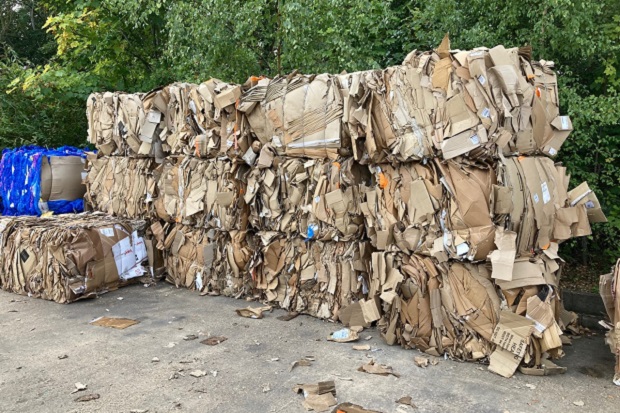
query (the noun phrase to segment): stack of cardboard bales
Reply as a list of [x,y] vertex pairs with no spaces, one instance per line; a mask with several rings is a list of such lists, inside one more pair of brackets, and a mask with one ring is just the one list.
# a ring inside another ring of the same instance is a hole
[[[128,179],[109,171],[119,170],[102,157],[93,162],[88,179],[90,199],[94,208],[117,214],[123,209],[154,219],[151,228],[158,248],[164,252],[168,281],[203,293],[255,298],[295,312],[340,321],[349,326],[366,327],[376,322],[386,342],[465,360],[490,360],[490,370],[509,377],[519,368],[529,374],[553,374],[562,370],[549,360],[562,356],[562,329],[575,318],[562,307],[558,288],[562,262],[557,252],[560,241],[590,234],[590,222],[605,221],[596,197],[585,183],[570,191],[566,168],[552,160],[573,128],[569,118],[559,114],[557,83],[552,62],[532,62],[529,49],[481,48],[470,51],[451,51],[447,37],[434,52],[412,52],[401,65],[380,70],[334,75],[291,75],[273,79],[252,77],[241,87],[214,80],[199,85],[175,84],[140,96],[145,120],[140,128],[127,127],[123,113],[135,111],[133,98],[125,110],[121,94],[96,95],[89,100],[90,138],[106,154],[150,155],[159,166],[130,167],[127,171],[147,171],[142,179]],[[124,201],[113,201],[109,194],[125,193],[135,187]],[[141,203],[133,209],[122,204],[130,200]],[[107,96],[113,107],[102,106]]]
[[[89,155],[86,198],[92,209],[123,217],[149,219],[152,224],[149,231],[153,236],[152,250],[164,253],[156,275],[161,274],[166,268],[167,280],[179,286],[202,289],[208,286],[210,291],[231,291],[237,288],[228,285],[223,275],[211,279],[212,274],[227,274],[240,266],[244,270],[247,253],[244,233],[248,219],[247,208],[241,195],[244,185],[239,178],[245,171],[232,161],[249,150],[239,137],[235,122],[236,114],[234,104],[241,92],[241,87],[212,79],[201,84],[177,83],[142,94],[94,93],[88,99],[89,141],[97,147],[98,153]],[[212,264],[220,270],[214,272]]]

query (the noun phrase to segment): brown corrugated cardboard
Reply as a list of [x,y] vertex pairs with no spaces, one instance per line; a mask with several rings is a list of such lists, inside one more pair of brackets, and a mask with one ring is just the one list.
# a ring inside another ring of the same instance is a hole
[[620,387],[620,258],[612,269],[612,273],[600,276],[600,293],[607,311],[610,323],[608,332],[606,335],[606,342],[610,347],[611,351],[616,357],[615,374],[613,379],[613,383]]
[[0,276],[0,284],[5,290],[20,294],[66,303],[100,294],[120,287],[135,279],[150,279],[148,268],[148,260],[144,237],[146,226],[145,221],[132,221],[111,217],[101,214],[55,215],[48,218],[22,217],[0,218],[2,250],[2,270]]
[[88,172],[85,180],[86,190],[85,199],[90,209],[121,217],[132,218],[149,218],[154,215],[153,204],[158,192],[153,172],[156,165],[153,159],[139,159],[124,157],[104,157],[98,158],[93,154],[89,154],[87,162],[87,168]]
[[[293,236],[300,236],[316,240],[345,240],[359,238],[364,232],[364,222],[360,205],[360,200],[371,177],[366,168],[354,163],[352,158],[344,158],[337,161],[323,160],[308,160],[278,156],[271,160],[269,165],[259,165],[251,170],[247,178],[247,189],[244,198],[251,211],[250,218],[253,227],[261,231],[276,231]],[[264,151],[269,147],[262,147]]]
[[166,224],[166,237],[162,246],[167,274],[166,280],[174,285],[198,291],[205,294],[230,296],[239,298],[251,294],[253,286],[252,278],[245,268],[253,253],[252,239],[245,231],[238,231],[224,232],[211,229],[194,228],[180,224]]
[[159,197],[154,203],[158,217],[169,222],[177,222],[198,227],[211,228],[222,230],[243,230],[247,228],[249,209],[244,199],[245,189],[245,175],[250,168],[243,164],[237,164],[227,160],[215,159],[206,160],[190,157],[169,157],[158,169],[156,173],[159,177],[157,184]]

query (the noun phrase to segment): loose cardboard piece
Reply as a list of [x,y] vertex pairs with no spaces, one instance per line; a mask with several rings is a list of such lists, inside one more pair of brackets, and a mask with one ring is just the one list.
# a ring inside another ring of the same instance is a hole
[[112,328],[119,329],[126,329],[126,328],[139,323],[140,322],[132,319],[122,318],[100,317],[88,323],[93,325]]

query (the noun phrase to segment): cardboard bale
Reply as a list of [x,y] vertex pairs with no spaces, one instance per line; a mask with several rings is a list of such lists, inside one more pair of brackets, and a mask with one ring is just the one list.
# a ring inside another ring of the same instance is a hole
[[118,92],[92,93],[87,100],[87,109],[89,142],[95,146],[102,155],[116,155],[136,157],[153,157],[160,163],[166,155],[191,155],[210,158],[223,155],[242,156],[247,149],[238,139],[238,131],[235,125],[236,118],[235,103],[241,93],[241,86],[223,82],[216,79],[212,79],[199,85],[190,83],[176,83],[152,90],[147,93],[130,94]]
[[600,276],[599,290],[607,311],[607,315],[610,322],[609,329],[606,335],[606,341],[609,346],[612,353],[616,356],[615,373],[613,383],[620,386],[620,258],[609,274]]
[[436,170],[432,164],[424,165],[420,163],[394,164],[380,164],[368,166],[373,178],[369,190],[362,192],[363,199],[361,205],[365,220],[366,232],[375,247],[380,250],[384,250],[395,247],[404,252],[411,253],[415,252],[431,255],[434,240],[441,236],[441,229],[437,217],[444,195]]
[[255,283],[256,295],[263,300],[287,310],[324,319],[341,320],[345,317],[340,310],[365,297],[365,292],[368,286],[369,256],[372,251],[369,243],[357,241],[337,242],[307,241],[299,237],[287,239],[276,233],[262,232],[256,235],[260,238],[260,252],[250,264],[250,270]]
[[157,197],[158,190],[153,172],[157,165],[152,158],[137,158],[108,156],[97,158],[95,154],[89,154],[87,165],[88,172],[84,181],[87,189],[85,198],[91,210],[99,211],[119,217],[148,219],[154,217],[154,201]]
[[114,218],[100,213],[92,214],[83,213],[75,215],[62,215],[45,218],[26,217],[0,218],[1,265],[0,284],[4,290],[63,303],[68,303],[116,289],[138,279],[146,282],[152,277],[145,266],[150,266],[144,237],[146,226],[145,221]]
[[177,286],[199,291],[204,294],[220,295],[242,298],[252,293],[253,282],[246,268],[254,250],[252,237],[246,231],[236,231],[224,232],[213,229],[195,228],[180,224],[166,224],[166,235],[162,246],[167,274],[166,281]]
[[278,154],[296,157],[325,158],[334,160],[341,156],[350,155],[350,142],[344,134],[342,121],[343,113],[343,103],[342,88],[338,76],[323,74],[310,76],[293,73],[286,77],[251,79],[247,83],[249,87],[241,96],[238,109],[242,114],[242,134],[249,134],[251,140],[258,140],[261,145],[272,144]]
[[[575,237],[590,235],[591,231],[585,197],[579,199],[585,203],[570,203],[568,188],[569,177],[566,173],[566,168],[560,165],[555,165],[552,160],[544,157],[510,157],[497,164],[499,185],[494,187],[492,212],[494,223],[516,233],[516,254],[529,254],[533,251],[539,251],[547,249],[552,241],[559,242]],[[593,208],[604,217],[600,211],[600,204],[596,209],[592,203]],[[588,196],[595,198],[594,194],[588,190]]]
[[337,161],[276,156],[266,164],[261,161],[268,157],[264,153],[269,147],[265,146],[261,152],[261,156],[247,178],[248,183],[244,201],[250,206],[250,218],[252,226],[260,231],[276,231],[291,236],[300,236],[314,240],[341,240],[358,239],[364,234],[364,221],[359,201],[370,180],[370,176],[367,169],[355,163],[352,158],[342,158]]
[[433,52],[413,51],[407,56],[402,65],[375,71],[358,72],[341,76],[341,83],[348,84],[348,91],[345,95],[344,122],[353,142],[352,147],[356,160],[377,162],[422,160],[427,157],[485,159],[491,159],[499,154],[519,154],[555,156],[572,129],[569,116],[560,116],[556,76],[553,70],[553,62],[531,60],[531,50],[523,48],[505,49],[502,45],[489,49],[480,47],[470,51],[450,50],[448,38]]
[[453,358],[465,360],[478,360],[490,356],[493,347],[490,343],[493,330],[499,319],[500,300],[490,278],[490,272],[484,264],[471,264],[454,262],[438,263],[430,257],[387,252],[373,254],[371,281],[368,296],[379,295],[383,312],[382,317],[378,324],[384,339],[388,344],[399,344],[406,348],[415,348],[436,356],[447,354]]
[[176,222],[197,227],[212,228],[219,230],[247,230],[249,210],[244,198],[246,187],[244,177],[250,168],[246,165],[235,163],[226,159],[201,159],[187,156],[185,157],[168,157],[156,172],[159,176],[157,184],[159,196],[155,203],[155,207],[158,217],[169,222]]
[[39,215],[49,212],[59,214],[67,213],[82,212],[84,208],[83,198],[85,190],[82,180],[84,170],[85,154],[83,150],[67,146],[56,149],[51,149],[35,146],[27,146],[13,149],[4,149],[0,163],[0,197],[2,201],[2,214],[11,216],[20,215]]
[[114,155],[137,156],[140,152],[142,129],[147,116],[142,99],[144,95],[140,93],[131,94],[120,92],[92,93],[87,100],[88,140],[103,155]]

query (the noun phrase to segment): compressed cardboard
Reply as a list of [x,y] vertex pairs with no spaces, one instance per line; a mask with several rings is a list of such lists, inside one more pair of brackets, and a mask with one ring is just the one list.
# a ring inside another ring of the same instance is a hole
[[107,213],[118,217],[148,219],[154,216],[154,201],[158,196],[158,191],[153,173],[156,163],[151,158],[138,159],[126,157],[105,157],[97,158],[94,154],[90,154],[87,161],[87,174],[85,179],[86,189],[85,199],[90,209]]
[[240,231],[223,232],[212,229],[194,228],[180,224],[166,224],[164,229],[166,236],[162,246],[167,273],[166,280],[178,287],[183,287],[206,294],[236,297],[242,297],[252,293],[252,281],[250,275],[245,269],[252,255],[251,239],[246,232]]
[[144,221],[131,221],[98,214],[86,214],[52,216],[48,218],[16,217],[0,219],[2,257],[1,262],[0,284],[4,290],[63,303],[67,303],[116,289],[136,279],[147,281],[152,277],[144,239],[146,226]]
[[319,240],[348,240],[362,237],[364,229],[364,221],[360,204],[362,192],[366,190],[365,184],[369,181],[370,175],[365,168],[354,163],[352,158],[344,158],[337,161],[321,160],[306,160],[295,158],[276,157],[269,168],[254,167],[247,177],[247,190],[243,198],[250,208],[250,220],[253,227],[261,231],[276,231],[293,236],[302,236],[308,239]]
[[[296,157],[327,158],[334,160],[341,154],[341,149],[348,149],[350,144],[344,135],[342,122],[343,106],[342,86],[338,77],[326,74],[307,76],[294,73],[286,77],[278,77],[274,79],[263,79],[254,85],[241,96],[238,109],[243,115],[243,134],[259,141],[263,145],[271,143],[278,153]],[[251,79],[247,84],[252,84]]]
[[176,83],[145,93],[129,94],[118,92],[92,93],[87,101],[88,134],[90,143],[94,145],[102,155],[118,155],[136,157],[152,157],[161,162],[166,155],[191,155],[211,158],[225,154],[231,157],[242,156],[250,146],[239,139],[234,106],[241,92],[240,86],[226,83],[216,79],[211,79],[199,85],[188,83]]
[[159,176],[157,183],[158,198],[154,202],[154,208],[157,215],[160,219],[170,222],[176,222],[203,228],[213,228],[219,230],[245,230],[248,224],[249,209],[244,198],[246,187],[244,176],[249,168],[242,164],[237,164],[224,159],[211,159],[205,160],[187,156],[181,157],[168,158],[154,173]]
[[616,385],[620,386],[620,297],[620,258],[612,269],[612,274],[602,275],[600,279],[600,293],[607,311],[610,323],[610,329],[606,335],[606,341],[609,346],[611,351],[616,357],[615,373],[613,381]]

